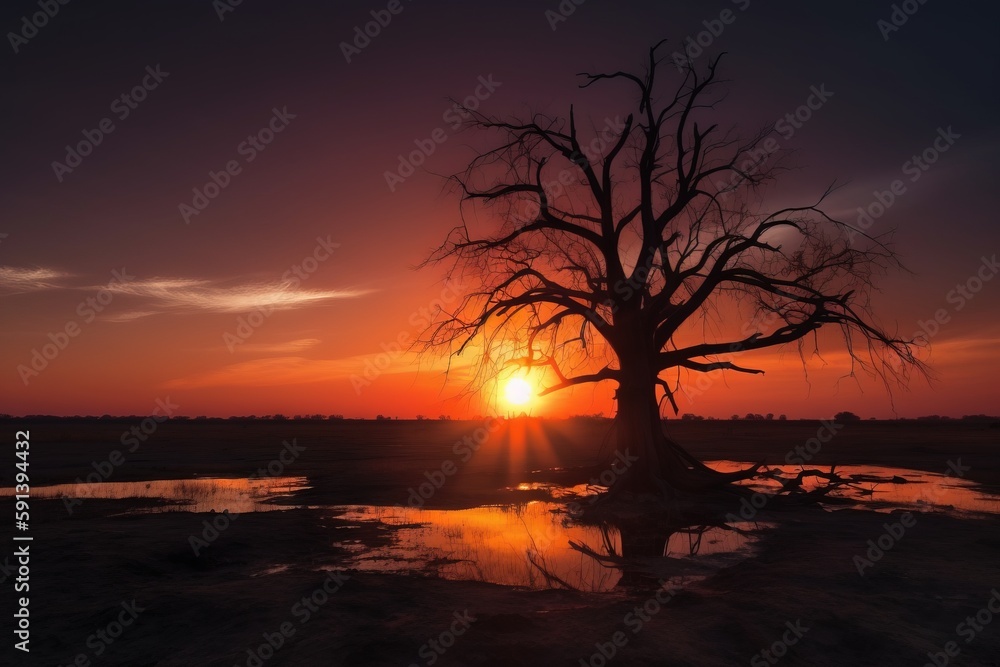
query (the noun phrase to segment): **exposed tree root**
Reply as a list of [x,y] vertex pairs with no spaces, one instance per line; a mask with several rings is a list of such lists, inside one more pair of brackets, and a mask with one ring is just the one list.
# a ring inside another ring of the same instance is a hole
[[[701,509],[705,515],[711,515],[714,510],[731,513],[740,506],[741,500],[762,496],[766,499],[762,502],[756,499],[753,506],[777,510],[786,505],[852,504],[858,501],[838,494],[846,490],[853,490],[858,496],[871,495],[874,489],[860,486],[859,482],[879,483],[892,481],[891,479],[846,477],[838,473],[834,464],[827,471],[816,468],[803,468],[791,476],[779,469],[771,469],[760,463],[739,471],[728,473],[716,471],[698,462],[697,466],[675,467],[658,476],[644,470],[640,479],[614,485],[591,503],[591,510],[607,511],[610,515],[631,514],[628,508],[643,507],[646,512],[669,511]],[[748,484],[739,483],[755,479],[770,480],[781,485],[773,489],[754,488]],[[809,478],[824,481],[809,488],[805,482]]]
[[713,469],[703,463],[672,439],[664,438],[656,454],[656,466],[641,466],[631,471],[622,482],[613,486],[608,492],[614,496],[626,491],[633,493],[650,493],[671,498],[684,493],[698,493],[720,488],[758,476],[762,463],[756,464],[744,470],[724,473]]
[[[692,555],[697,555],[703,544],[702,538],[709,530],[719,529],[747,535],[745,522],[766,521],[769,515],[795,509],[857,503],[860,497],[874,492],[866,485],[895,480],[869,475],[844,475],[833,464],[829,469],[805,468],[792,472],[759,464],[731,473],[716,471],[697,460],[674,442],[668,441],[658,460],[661,464],[660,474],[639,468],[638,479],[623,477],[597,496],[577,499],[582,511],[574,514],[574,521],[601,527],[605,539],[601,548],[571,541],[570,546],[605,567],[622,570],[622,586],[646,586],[664,576],[696,576],[711,571],[712,566],[701,560],[666,558],[665,548],[673,535],[686,534],[691,538],[687,543]],[[617,530],[617,542],[610,533]]]

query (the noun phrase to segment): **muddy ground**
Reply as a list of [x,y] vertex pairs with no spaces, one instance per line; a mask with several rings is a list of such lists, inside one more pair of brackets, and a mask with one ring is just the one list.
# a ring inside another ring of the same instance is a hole
[[[293,500],[304,508],[242,515],[195,557],[189,541],[211,516],[181,512],[120,514],[145,503],[89,500],[68,513],[61,500],[32,502],[30,659],[12,650],[13,577],[4,579],[4,645],[0,663],[39,665],[568,665],[923,665],[952,642],[960,652],[948,665],[1000,665],[1000,615],[987,610],[990,598],[1000,587],[1000,524],[997,517],[959,517],[925,512],[862,577],[853,559],[902,515],[867,511],[763,508],[757,518],[777,526],[762,536],[755,556],[657,599],[653,585],[604,594],[559,590],[524,590],[478,582],[447,581],[427,572],[404,575],[345,572],[350,553],[337,547],[345,526],[330,504],[403,504],[429,472],[452,460],[457,470],[426,503],[427,507],[468,507],[525,498],[502,488],[525,481],[550,479],[567,484],[582,482],[601,470],[601,456],[612,452],[604,437],[607,422],[521,422],[496,429],[467,462],[454,446],[484,424],[473,422],[166,422],[130,453],[119,438],[140,420],[86,422],[17,420],[10,430],[30,428],[32,484],[71,483],[121,449],[124,462],[113,468],[110,481],[249,475],[278,457],[286,440],[305,448],[281,473],[308,477],[311,488]],[[813,463],[870,463],[941,472],[960,457],[968,478],[1000,491],[1000,430],[988,424],[861,423],[847,425],[815,455]],[[701,458],[781,462],[787,452],[817,434],[819,422],[671,422],[670,434]],[[352,530],[352,536],[372,547],[392,539],[392,532],[368,524]],[[441,655],[427,644],[451,629],[463,632]],[[760,654],[784,638],[795,640],[781,656]],[[130,621],[109,645],[96,631],[117,631],[116,618]],[[1,486],[12,486],[12,466],[2,466]],[[281,648],[259,650],[267,635]],[[312,610],[300,601],[314,595]]]

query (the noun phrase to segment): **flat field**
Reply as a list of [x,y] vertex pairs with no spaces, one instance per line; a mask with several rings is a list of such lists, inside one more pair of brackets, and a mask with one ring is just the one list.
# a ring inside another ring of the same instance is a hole
[[[406,505],[412,491],[441,474],[445,480],[423,503],[425,509],[455,509],[548,499],[546,492],[511,489],[524,482],[582,483],[599,474],[615,451],[608,434],[610,422],[595,420],[513,420],[488,431],[486,421],[165,421],[138,444],[122,437],[142,419],[104,420],[12,420],[7,430],[31,430],[31,485],[69,484],[95,473],[109,483],[251,477],[269,465],[282,476],[307,478],[308,488],[280,501],[294,509],[242,513],[195,555],[191,541],[217,513],[156,512],[156,499],[84,499],[68,510],[64,499],[31,500],[31,664],[86,665],[547,665],[898,665],[923,665],[953,641],[959,665],[1000,665],[1000,625],[987,603],[1000,610],[1000,521],[997,516],[924,511],[862,576],[855,562],[903,513],[764,506],[753,519],[774,527],[762,532],[752,555],[681,588],[651,614],[635,616],[655,595],[655,587],[623,586],[609,593],[518,587],[440,577],[433,568],[416,568],[404,574],[354,569],[356,550],[391,546],[396,528],[344,517],[341,505]],[[984,494],[1000,492],[1000,429],[988,423],[848,422],[815,454],[809,465],[868,464],[943,473],[960,458],[964,478],[978,483]],[[702,459],[778,463],[822,429],[821,422],[669,421],[667,433]],[[134,599],[135,618],[114,639],[107,632]],[[331,592],[322,604],[302,606],[326,581]],[[3,465],[0,486],[13,486],[13,446],[10,465]],[[4,636],[11,638],[11,614],[4,610]],[[0,585],[13,588],[13,574]],[[3,597],[13,607],[14,591]]]

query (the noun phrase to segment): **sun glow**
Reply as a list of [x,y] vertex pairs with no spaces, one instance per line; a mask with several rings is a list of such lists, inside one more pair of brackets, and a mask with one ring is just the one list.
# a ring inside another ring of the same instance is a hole
[[509,380],[505,387],[505,395],[507,402],[513,405],[525,405],[532,399],[533,393],[532,387],[527,381],[522,378],[515,377]]

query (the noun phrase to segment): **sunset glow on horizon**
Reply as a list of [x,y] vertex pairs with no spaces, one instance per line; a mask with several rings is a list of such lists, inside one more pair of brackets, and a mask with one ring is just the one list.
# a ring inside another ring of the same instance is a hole
[[[9,126],[21,128],[8,145],[5,216],[0,243],[0,299],[4,312],[0,411],[11,414],[142,414],[168,395],[185,415],[341,414],[352,417],[443,415],[466,417],[530,405],[533,415],[614,414],[614,385],[608,382],[540,395],[552,378],[528,381],[529,391],[481,378],[470,387],[483,350],[474,344],[461,356],[425,353],[417,342],[437,316],[477,288],[473,275],[447,277],[443,266],[414,269],[461,223],[479,230],[499,228],[504,212],[463,212],[442,176],[462,169],[482,138],[463,131],[454,99],[504,118],[534,104],[540,113],[564,117],[573,103],[578,123],[595,142],[629,110],[617,88],[580,89],[577,71],[633,69],[668,26],[700,26],[699,11],[641,4],[627,15],[605,6],[588,6],[554,31],[534,8],[423,8],[400,15],[413,25],[346,58],[311,12],[320,11],[342,25],[355,25],[348,8],[330,7],[291,17],[306,33],[300,40],[267,29],[270,10],[242,7],[219,26],[211,12],[151,9],[126,32],[115,28],[124,16],[55,38],[57,21],[19,55],[10,94],[22,102]],[[956,105],[949,113],[883,95],[884,71],[868,67],[874,53],[902,63],[905,51],[883,54],[881,40],[867,41],[834,67],[815,44],[843,45],[843,26],[824,23],[771,51],[759,49],[756,37],[789,17],[755,6],[726,36],[728,96],[714,119],[746,130],[772,125],[793,166],[766,195],[774,206],[810,203],[831,183],[841,184],[828,201],[830,212],[875,234],[896,228],[896,246],[908,270],[878,278],[872,309],[886,329],[927,339],[931,376],[887,392],[880,380],[853,367],[835,331],[815,340],[745,355],[764,375],[683,370],[663,378],[675,387],[679,411],[723,418],[753,412],[820,418],[844,409],[875,417],[996,413],[995,393],[986,378],[1000,374],[999,281],[992,280],[1000,234],[996,228],[991,153],[1000,140],[982,97],[986,65],[961,48],[947,54],[948,64],[909,62],[898,87],[915,93],[933,85]],[[685,335],[710,340],[749,325],[745,313],[724,305],[698,321]],[[76,148],[106,115],[115,126],[75,167],[52,173]],[[509,24],[516,14],[529,34],[554,45],[544,56],[511,48]],[[28,95],[50,58],[65,62],[66,76],[44,96]],[[181,30],[215,29],[211,38],[181,46],[156,36],[163,21]],[[144,99],[122,119],[109,104],[139,85]],[[633,36],[626,44],[600,39],[609,21]],[[224,54],[248,40],[258,45],[235,67]],[[481,29],[474,39],[447,26],[474,19]]]

